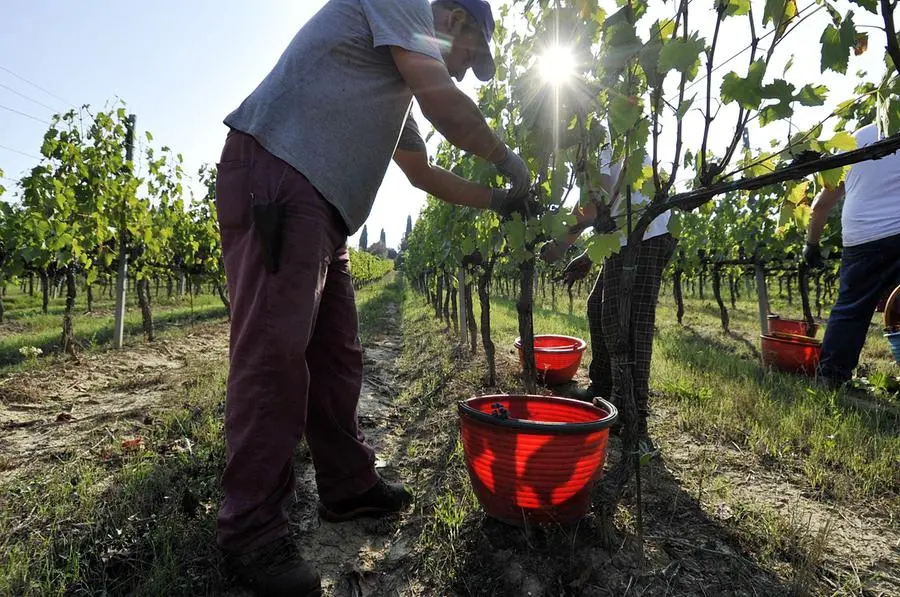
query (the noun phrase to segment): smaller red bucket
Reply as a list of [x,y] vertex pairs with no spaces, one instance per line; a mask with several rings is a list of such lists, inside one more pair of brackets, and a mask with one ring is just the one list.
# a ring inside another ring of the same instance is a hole
[[[560,335],[536,335],[534,339],[535,349],[535,365],[538,376],[546,385],[559,385],[571,381],[577,372],[587,345],[585,341],[575,337]],[[524,353],[520,337],[513,343],[519,354],[520,365],[524,365]]]
[[802,373],[810,376],[815,374],[816,367],[821,357],[821,341],[800,335],[778,334],[780,335],[761,335],[762,358],[763,362],[785,372]]
[[810,324],[804,320],[783,319],[777,316],[770,315],[768,319],[769,333],[773,335],[778,334],[786,334],[806,336],[812,338],[816,336],[818,329],[818,324]]
[[488,515],[503,522],[518,526],[529,524],[570,524],[583,517],[590,509],[592,488],[602,473],[610,427],[618,416],[616,408],[609,402],[598,400],[599,406],[573,399],[531,395],[489,395],[458,402],[459,421],[465,460],[475,494]]

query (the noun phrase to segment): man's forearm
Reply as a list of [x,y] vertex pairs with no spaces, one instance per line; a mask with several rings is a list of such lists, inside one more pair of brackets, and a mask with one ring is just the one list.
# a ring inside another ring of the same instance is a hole
[[806,237],[806,242],[810,244],[818,244],[821,238],[830,210],[818,209],[820,210],[813,210],[810,219]]
[[807,231],[806,242],[810,244],[818,244],[820,240],[830,213],[834,207],[843,195],[844,189],[842,184],[839,188],[832,190],[823,190],[812,204],[812,210]]
[[490,206],[492,192],[490,188],[462,178],[447,170],[436,166],[430,166],[428,177],[423,177],[416,186],[443,201],[457,205],[484,209]]
[[451,87],[430,92],[419,98],[419,103],[424,115],[447,140],[457,147],[493,163],[502,160],[506,152],[506,146],[491,130],[475,103],[459,89]]

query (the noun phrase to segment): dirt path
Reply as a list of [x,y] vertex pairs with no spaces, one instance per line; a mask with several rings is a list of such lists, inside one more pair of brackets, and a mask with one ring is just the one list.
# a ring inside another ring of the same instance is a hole
[[[315,489],[315,473],[308,450],[304,443],[299,449],[295,461],[297,477],[297,499],[291,516],[292,531],[306,559],[315,565],[322,576],[326,596],[341,597],[367,597],[380,595],[378,587],[383,585],[386,576],[396,569],[410,553],[413,537],[404,536],[399,516],[380,519],[363,519],[337,524],[322,521],[317,514],[317,495]],[[393,401],[396,387],[393,364],[402,350],[399,315],[396,305],[389,305],[388,312],[394,332],[364,343],[365,373],[358,411],[360,423],[367,440],[376,450],[376,469],[389,480],[399,480],[395,464],[389,460],[399,439],[393,431],[404,417]],[[249,592],[233,587],[222,594],[228,597],[250,597]]]
[[[315,564],[322,575],[326,595],[337,597],[366,597],[375,594],[384,574],[388,573],[410,553],[410,545],[401,535],[399,517],[380,519],[363,519],[346,523],[334,524],[320,520],[317,511],[317,497],[315,493],[314,470],[307,451],[303,451],[304,465],[298,471],[300,497],[293,519],[300,543],[306,557]],[[391,433],[403,416],[392,402],[393,364],[401,350],[401,339],[398,334],[365,344],[365,376],[358,410],[360,423],[367,440],[376,450],[376,469],[389,480],[399,480],[395,463],[389,460],[398,438]],[[396,308],[391,315],[396,317]]]
[[119,441],[126,441],[138,434],[143,426],[150,425],[161,410],[181,405],[179,388],[195,379],[200,371],[209,369],[210,365],[223,363],[227,356],[227,323],[196,326],[185,334],[148,344],[142,343],[117,351],[113,350],[81,355],[78,362],[62,361],[32,372],[17,373],[0,380],[0,482],[8,480],[25,468],[43,461],[65,461],[89,455],[96,446],[112,437]]

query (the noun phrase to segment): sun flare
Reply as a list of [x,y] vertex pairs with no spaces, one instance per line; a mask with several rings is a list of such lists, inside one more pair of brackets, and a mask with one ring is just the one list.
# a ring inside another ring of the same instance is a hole
[[538,59],[538,69],[543,80],[548,83],[557,86],[565,83],[574,75],[575,65],[575,59],[571,49],[563,46],[557,45],[549,48],[542,53]]

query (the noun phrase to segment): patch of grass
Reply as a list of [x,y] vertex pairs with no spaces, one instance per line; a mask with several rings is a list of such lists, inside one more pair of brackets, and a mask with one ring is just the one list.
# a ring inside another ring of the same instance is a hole
[[[20,347],[33,346],[41,349],[45,356],[36,360],[41,361],[58,353],[65,299],[58,298],[53,300],[47,314],[41,313],[40,296],[30,297],[19,293],[17,289],[10,288],[3,300],[6,308],[5,323],[0,324],[0,374],[37,363],[26,363],[26,359],[19,351]],[[155,331],[162,332],[186,323],[224,319],[226,315],[225,309],[218,297],[210,294],[166,298],[163,291],[160,297],[151,297]],[[112,340],[114,321],[114,301],[108,298],[99,299],[95,301],[92,313],[85,313],[84,297],[79,295],[73,321],[76,340],[84,350],[107,348]],[[130,339],[141,338],[143,333],[141,312],[131,292],[126,304],[125,332],[126,342]]]
[[394,272],[356,292],[356,302],[359,319],[361,341],[365,344],[375,338],[391,332],[390,327],[395,318],[395,305],[401,304],[404,291],[404,283]]
[[216,503],[219,497],[218,478],[224,458],[221,408],[226,367],[223,362],[212,370],[196,371],[198,383],[186,391],[184,401],[191,406],[164,415],[144,434],[142,445],[135,451],[110,440],[98,446],[99,456],[89,455],[61,464],[44,465],[0,490],[0,501],[6,505],[0,512],[0,550],[8,556],[0,562],[0,594],[30,596],[118,594],[147,595],[182,595],[206,593],[219,581],[215,572],[214,531]]
[[404,382],[404,389],[398,400],[405,405],[408,421],[402,434],[403,440],[397,449],[404,464],[404,477],[409,479],[417,495],[414,516],[422,520],[416,551],[422,570],[421,577],[440,594],[448,594],[449,589],[457,582],[467,556],[465,530],[482,515],[469,481],[457,427],[456,400],[475,393],[478,386],[479,367],[475,367],[461,355],[423,300],[409,292],[405,297],[402,310],[403,351],[397,362],[397,374]]
[[734,503],[735,514],[730,523],[738,532],[744,544],[768,564],[777,567],[783,562],[791,566],[790,575],[792,579],[792,595],[799,597],[811,594],[810,591],[821,574],[819,569],[823,562],[824,553],[832,531],[831,521],[827,520],[816,528],[810,519],[799,514],[793,514],[786,518],[770,507],[759,504],[748,504]]

